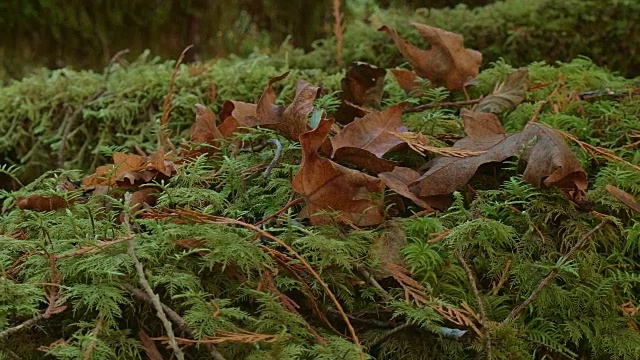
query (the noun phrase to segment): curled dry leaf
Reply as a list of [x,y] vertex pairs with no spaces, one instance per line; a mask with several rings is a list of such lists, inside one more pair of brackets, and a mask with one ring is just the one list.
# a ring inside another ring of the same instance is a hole
[[454,148],[485,152],[480,155],[462,158],[438,157],[427,164],[427,171],[410,186],[411,191],[422,197],[426,197],[449,194],[463,187],[482,164],[493,162],[501,162],[513,156],[520,155],[527,164],[523,177],[524,181],[535,186],[559,187],[570,195],[577,202],[587,188],[587,178],[577,159],[566,144],[563,138],[552,129],[537,123],[529,123],[522,132],[514,134],[506,134],[496,116],[490,113],[478,113],[463,109],[461,113],[467,136],[454,144]]
[[334,116],[337,122],[344,124],[350,123],[355,117],[363,117],[367,113],[360,108],[352,106],[351,104],[368,109],[379,110],[383,94],[384,79],[386,74],[386,70],[364,63],[354,63],[349,69],[341,82],[342,92],[341,98],[342,102],[339,107]]
[[[289,73],[284,74],[270,79],[267,87],[258,102],[255,116],[247,115],[240,121],[240,126],[246,126],[250,127],[259,125],[276,130],[291,140],[297,141],[300,134],[309,130],[308,123],[308,116],[313,110],[313,104],[321,89],[304,81],[298,81],[293,102],[287,107],[275,104],[276,100],[276,95],[272,84],[285,78]],[[243,105],[246,112],[251,108]],[[238,103],[233,106],[237,107]]]
[[378,177],[392,190],[398,194],[413,201],[417,205],[427,210],[433,210],[427,201],[414,193],[409,188],[409,184],[411,184],[420,178],[420,173],[412,169],[398,166],[394,168],[392,172],[386,172],[378,174]]
[[480,101],[475,109],[478,112],[484,112],[499,113],[514,108],[524,100],[529,86],[529,82],[528,69],[522,68],[507,76],[506,80],[498,86],[494,92]]
[[460,90],[478,75],[479,70],[482,60],[482,54],[475,50],[464,48],[463,39],[461,35],[437,28],[416,23],[412,23],[425,39],[430,42],[431,48],[427,50],[420,49],[401,38],[394,29],[383,25],[378,31],[384,31],[392,37],[397,48],[408,61],[418,75],[431,81],[434,86],[443,86],[450,90]]
[[332,218],[318,213],[323,211],[334,212],[339,212],[342,218],[359,226],[376,225],[381,223],[384,219],[382,214],[384,206],[379,196],[376,200],[375,195],[383,191],[385,187],[382,181],[359,171],[346,168],[318,155],[318,149],[325,140],[334,120],[326,120],[321,121],[316,129],[304,133],[299,137],[303,155],[300,171],[293,177],[292,186],[295,191],[303,196],[307,205],[301,215],[309,217],[312,224],[320,224],[332,222]]
[[127,187],[147,183],[154,179],[165,179],[176,173],[175,164],[167,158],[163,148],[159,148],[155,153],[149,156],[145,156],[116,152],[113,156],[113,164],[100,166],[97,168],[95,173],[84,178],[82,183],[84,188],[106,185],[117,185],[121,187]]

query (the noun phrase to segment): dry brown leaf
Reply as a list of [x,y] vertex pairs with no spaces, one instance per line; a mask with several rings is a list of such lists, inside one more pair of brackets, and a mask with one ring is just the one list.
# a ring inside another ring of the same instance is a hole
[[406,92],[413,96],[419,96],[422,94],[416,93],[416,89],[419,89],[421,85],[418,80],[418,76],[415,72],[407,70],[401,69],[389,69],[402,89]]
[[[375,174],[392,171],[396,167],[397,163],[390,160],[380,158],[368,151],[363,149],[352,147],[342,147],[336,151],[333,159],[341,163],[349,163],[359,168]],[[323,153],[321,148],[320,153]]]
[[454,144],[454,148],[485,151],[483,154],[464,158],[438,157],[427,164],[427,171],[410,186],[411,191],[423,197],[449,194],[463,187],[482,164],[493,162],[501,162],[513,156],[521,155],[527,166],[523,175],[523,180],[535,186],[553,186],[561,188],[577,201],[587,188],[587,178],[577,159],[566,144],[563,138],[552,129],[536,123],[529,123],[522,132],[514,134],[506,134],[496,116],[490,113],[478,113],[463,109],[461,113],[467,136]]
[[415,194],[409,189],[409,184],[411,184],[420,178],[420,174],[416,171],[412,169],[404,167],[396,167],[390,172],[379,173],[378,176],[386,185],[388,187],[400,195],[409,199],[419,206],[427,210],[433,210],[431,206],[426,201]]
[[407,128],[402,123],[401,118],[403,110],[407,104],[403,102],[388,108],[380,112],[372,112],[366,115],[362,118],[357,119],[343,128],[340,132],[331,139],[334,155],[338,149],[347,147],[358,148],[368,151],[380,158],[387,152],[393,148],[405,142],[388,132],[406,132]]
[[166,155],[163,148],[159,148],[155,153],[149,156],[145,156],[116,152],[113,156],[113,164],[99,166],[95,173],[84,178],[82,183],[84,188],[103,186],[117,185],[120,187],[129,187],[149,182],[153,180],[165,179],[175,174],[176,170],[173,161],[167,159]]
[[141,327],[138,332],[138,335],[144,351],[147,356],[148,360],[165,360],[161,354],[153,341],[145,331]]
[[[371,245],[370,252],[375,258],[380,260],[383,263],[391,263],[403,267],[407,266],[404,258],[401,252],[403,248],[407,245],[407,239],[406,232],[400,222],[396,220],[388,220],[382,225],[383,231],[375,237]],[[387,271],[385,266],[381,266],[381,272],[375,277],[378,281],[392,275]]]
[[[383,94],[384,79],[386,74],[386,70],[364,63],[355,63],[349,69],[341,82],[342,92],[341,98],[342,102],[339,107],[334,116],[337,122],[344,124],[350,123],[354,118],[366,116],[366,112],[357,107],[375,110],[379,109]],[[351,104],[359,106],[354,108]]]
[[388,33],[392,38],[398,49],[407,60],[418,75],[431,81],[434,86],[443,86],[452,91],[461,89],[478,75],[479,70],[482,60],[482,54],[478,51],[464,48],[463,39],[461,35],[437,28],[416,23],[412,23],[425,39],[430,42],[431,48],[427,50],[420,49],[401,38],[394,29],[384,25],[378,30]]
[[276,100],[276,96],[273,86],[274,83],[283,79],[289,74],[285,73],[283,75],[270,79],[267,87],[258,102],[255,116],[245,116],[241,126],[261,126],[279,131],[283,135],[292,140],[297,141],[300,134],[309,130],[308,123],[308,115],[313,111],[313,104],[321,89],[304,81],[298,81],[293,102],[287,107],[275,104]]
[[51,211],[60,209],[68,207],[69,204],[61,197],[56,195],[52,195],[30,194],[32,195],[21,196],[16,198],[16,204],[18,208],[24,210],[43,211]]
[[480,101],[475,109],[478,112],[484,112],[499,113],[514,108],[524,100],[525,98],[529,83],[528,69],[524,68],[514,72],[507,76],[506,80],[498,86],[494,92]]
[[378,179],[358,171],[346,168],[318,155],[318,149],[325,139],[334,121],[325,119],[321,121],[316,129],[303,133],[300,138],[303,154],[303,158],[300,170],[295,176],[292,182],[292,186],[295,191],[303,196],[307,205],[301,215],[309,217],[312,224],[319,224],[332,222],[332,218],[317,213],[324,211],[337,212],[346,220],[360,226],[374,225],[379,224],[383,221],[383,204],[381,199],[374,199],[372,195],[382,192],[384,188],[384,183]]
[[196,119],[190,130],[190,140],[199,143],[205,143],[213,145],[217,139],[219,139],[223,137],[217,127],[214,113],[203,105],[199,104],[195,104],[196,112]]
[[605,188],[611,195],[615,197],[631,209],[636,211],[636,212],[640,213],[640,203],[630,194],[623,190],[616,187],[612,185],[608,184]]

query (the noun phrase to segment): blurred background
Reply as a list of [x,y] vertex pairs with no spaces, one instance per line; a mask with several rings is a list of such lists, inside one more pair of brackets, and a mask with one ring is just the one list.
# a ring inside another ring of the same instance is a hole
[[[1,0],[0,5],[0,78],[20,78],[36,67],[58,68],[68,66],[76,68],[101,70],[118,51],[128,48],[133,57],[147,49],[165,59],[175,59],[187,44],[196,45],[187,55],[187,61],[211,59],[235,54],[243,57],[256,52],[269,54],[284,46],[311,51],[319,46],[319,42],[333,35],[334,19],[332,13],[333,1],[288,0]],[[607,65],[627,75],[637,75],[638,15],[629,12],[639,7],[636,0],[569,1],[523,0],[494,1],[490,0],[453,1],[449,0],[341,0],[341,8],[348,33],[350,24],[359,22],[376,24],[376,18],[393,23],[392,13],[406,25],[408,16],[420,15],[419,20],[463,33],[468,44],[484,52],[489,62],[505,55],[517,63],[539,60],[567,60],[578,55],[590,56],[597,64]],[[532,51],[523,55],[520,47],[511,52],[509,47],[528,44]],[[479,46],[496,46],[497,42],[502,47],[492,52]],[[617,56],[611,52],[623,52],[624,60],[607,58]],[[549,17],[560,22],[549,24]],[[441,9],[446,7],[456,8],[452,10]]]

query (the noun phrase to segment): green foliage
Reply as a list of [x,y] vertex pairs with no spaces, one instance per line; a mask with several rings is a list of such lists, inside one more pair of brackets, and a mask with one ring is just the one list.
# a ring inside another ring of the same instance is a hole
[[[127,223],[121,215],[127,207],[117,194],[88,196],[80,191],[61,191],[57,185],[68,179],[81,179],[80,171],[51,170],[60,166],[89,171],[117,151],[157,148],[156,133],[174,62],[162,62],[145,54],[129,65],[116,64],[102,74],[66,69],[40,72],[7,85],[0,94],[0,153],[6,165],[0,166],[0,175],[30,183],[14,191],[1,190],[0,243],[0,360],[18,354],[26,358],[78,359],[144,359],[146,346],[137,334],[142,329],[153,338],[168,335],[151,304],[131,290],[140,287],[141,278],[129,249],[131,239],[146,280],[162,302],[180,316],[191,332],[187,337],[174,325],[177,334],[195,340],[226,339],[215,346],[228,359],[358,359],[358,347],[348,338],[350,330],[328,291],[336,297],[361,341],[367,359],[546,359],[551,358],[638,359],[640,346],[640,225],[638,215],[605,190],[612,184],[636,197],[640,196],[639,155],[630,145],[638,140],[640,107],[637,97],[623,95],[634,83],[603,69],[584,58],[551,65],[539,61],[528,66],[533,87],[524,104],[499,116],[508,132],[520,132],[536,112],[539,120],[590,145],[605,148],[627,162],[607,160],[572,144],[591,181],[583,208],[556,190],[535,188],[521,180],[519,158],[494,171],[494,186],[484,185],[455,192],[453,205],[447,211],[408,218],[414,207],[398,210],[406,240],[399,249],[380,247],[380,240],[389,231],[386,227],[362,229],[336,225],[310,227],[294,217],[302,207],[296,205],[256,230],[239,224],[254,224],[283,209],[293,197],[290,182],[300,165],[300,145],[265,129],[249,129],[226,140],[215,155],[197,157],[179,164],[176,177],[146,185],[158,189],[157,208],[173,213],[162,216],[149,211]],[[255,56],[179,66],[170,124],[174,145],[187,140],[197,101],[219,111],[225,99],[256,102],[270,77],[292,71],[279,86],[279,103],[290,103],[297,79],[323,85],[325,92],[315,103],[315,111],[329,114],[337,108],[342,71],[298,68],[306,59]],[[424,134],[437,146],[451,145],[451,137],[465,136],[456,110],[436,109],[403,116],[407,128]],[[413,104],[460,100],[462,95],[424,87],[425,92],[406,95],[389,75],[385,81],[384,107],[406,100]],[[44,212],[17,209],[18,197],[32,194],[53,195],[75,200],[68,209]],[[503,61],[497,61],[480,74],[470,96],[486,95],[515,68]],[[56,294],[67,308],[24,329],[2,334],[49,309]],[[567,96],[607,89],[619,94],[565,103]],[[267,176],[262,173],[277,151],[268,145],[275,138],[283,145],[280,160]],[[209,357],[207,348],[201,344],[185,347],[186,359]],[[346,45],[346,56],[364,56],[371,48]],[[572,248],[606,217],[607,222],[568,257]],[[400,162],[423,163],[425,159],[399,153]],[[235,142],[266,146],[259,151],[237,148]],[[410,275],[385,267],[393,256],[395,265],[409,270]],[[520,313],[511,314],[534,294],[538,295]],[[463,8],[422,15],[463,14]],[[393,62],[395,50],[380,55]],[[474,10],[475,16],[489,16],[482,10]],[[243,343],[230,335],[248,337]],[[156,342],[164,356],[170,354]]]

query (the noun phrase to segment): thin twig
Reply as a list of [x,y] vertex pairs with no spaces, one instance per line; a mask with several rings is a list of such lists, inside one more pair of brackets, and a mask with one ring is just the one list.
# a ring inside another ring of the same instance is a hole
[[487,358],[491,360],[492,356],[492,352],[491,339],[489,332],[488,323],[486,312],[484,306],[477,284],[475,277],[472,270],[465,260],[461,254],[458,254],[458,259],[462,265],[470,282],[473,292],[479,307],[481,318],[481,322],[483,327],[482,332],[484,333],[486,341]]
[[276,150],[273,158],[264,172],[263,175],[264,178],[267,178],[277,163],[281,155],[282,151],[282,145],[279,140],[275,139],[276,138],[272,138],[267,141],[268,142],[273,144],[276,146]]
[[[160,302],[163,310],[167,316],[176,326],[176,329],[187,335],[193,337],[194,331],[189,326],[187,322],[176,312],[165,304]],[[124,288],[135,297],[153,306],[154,303],[150,296],[144,291],[129,284],[125,283],[121,285]],[[213,359],[218,360],[226,360],[224,356],[218,351],[214,344],[206,343],[204,345],[209,351]]]
[[392,297],[378,282],[367,270],[361,267],[357,267],[356,269],[367,281],[370,284],[381,292],[381,294],[385,301],[392,301],[393,299]]
[[[514,319],[521,313],[533,302],[537,299],[541,291],[549,285],[556,277],[560,270],[557,266],[542,280],[527,299],[522,303],[513,309],[504,321],[509,321]],[[608,219],[603,219],[597,226],[581,237],[567,253],[562,257],[565,261],[571,258],[576,251],[583,246],[587,239],[589,239],[592,235],[603,227],[608,223]]]
[[435,102],[405,109],[402,113],[412,113],[421,112],[425,110],[439,108],[461,107],[469,105],[474,105],[480,102],[482,98],[467,100],[463,101],[451,102]]
[[83,360],[88,360],[90,359],[92,354],[95,350],[97,347],[97,337],[103,327],[103,318],[104,317],[100,316],[97,322],[95,327],[92,331],[92,338],[90,343],[83,355]]
[[[184,360],[184,354],[178,345],[173,331],[171,322],[169,322],[163,309],[158,295],[154,293],[146,278],[143,266],[138,259],[135,252],[135,238],[133,235],[130,240],[127,252],[133,261],[139,277],[139,282],[145,291],[149,296],[157,313],[158,318],[160,319],[167,333],[168,338],[168,342],[172,349],[178,360]],[[125,210],[123,224],[124,224],[129,235],[133,234],[129,220],[129,212]],[[125,196],[125,206],[128,207],[130,205],[131,195],[132,194],[128,193]]]
[[44,318],[44,314],[39,314],[30,319],[29,319],[18,325],[7,329],[0,332],[0,339],[2,339],[8,336],[21,330],[22,329],[30,326],[33,325]]
[[294,206],[304,201],[304,198],[298,198],[290,201],[280,209],[272,214],[266,217],[258,222],[253,225],[255,226],[259,226],[263,224],[286,211],[293,206]]

